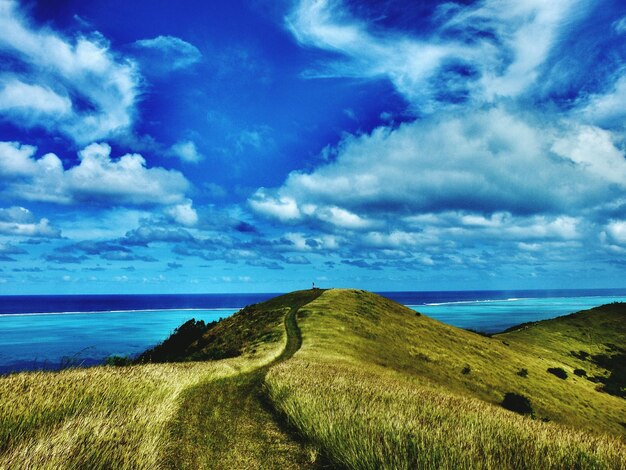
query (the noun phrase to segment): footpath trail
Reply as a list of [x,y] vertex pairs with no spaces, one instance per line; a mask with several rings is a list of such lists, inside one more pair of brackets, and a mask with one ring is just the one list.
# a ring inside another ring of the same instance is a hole
[[178,415],[171,428],[171,447],[166,450],[164,466],[168,468],[185,469],[207,468],[212,469],[299,469],[316,468],[315,464],[311,463],[311,450],[284,429],[266,404],[263,390],[264,378],[271,367],[292,357],[302,345],[302,338],[296,317],[298,310],[319,296],[323,291],[292,307],[285,317],[284,321],[287,337],[285,349],[274,361],[251,372],[220,380],[203,383],[187,390],[183,395]]

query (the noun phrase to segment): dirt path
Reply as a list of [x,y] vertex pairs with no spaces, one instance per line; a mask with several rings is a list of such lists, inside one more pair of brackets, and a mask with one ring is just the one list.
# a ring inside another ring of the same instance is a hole
[[202,468],[221,469],[270,469],[315,468],[311,461],[311,452],[306,446],[284,430],[272,412],[264,403],[263,386],[266,374],[271,367],[292,357],[302,345],[301,333],[297,323],[296,316],[299,309],[318,296],[314,296],[293,307],[285,317],[285,327],[287,335],[287,342],[284,350],[273,362],[252,372],[230,378],[198,385],[186,391],[182,400],[179,414],[172,426],[171,448],[167,449],[165,466],[169,468],[192,469]]

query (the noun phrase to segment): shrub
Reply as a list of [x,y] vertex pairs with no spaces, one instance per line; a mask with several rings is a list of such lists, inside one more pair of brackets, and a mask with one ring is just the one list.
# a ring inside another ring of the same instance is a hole
[[111,355],[105,359],[104,364],[110,366],[119,367],[130,366],[135,362],[128,356]]
[[528,375],[528,370],[524,368],[521,368],[516,374],[521,377],[522,377],[526,378]]
[[468,365],[466,365],[462,370],[462,374],[468,375],[471,371],[471,367]]
[[570,351],[570,354],[578,359],[585,361],[590,355],[589,353],[583,350],[581,350],[577,352],[575,351]]
[[574,372],[574,374],[580,377],[585,377],[587,375],[585,370],[583,369],[575,369]]
[[154,363],[177,361],[185,358],[185,352],[190,345],[196,341],[201,340],[202,336],[207,330],[216,324],[213,322],[207,326],[203,320],[198,321],[191,319],[186,322],[174,330],[174,332],[163,342],[141,354],[137,359],[138,363],[149,362],[156,362]]
[[526,397],[520,394],[510,392],[505,394],[504,398],[501,404],[505,409],[524,415],[534,415],[531,404],[530,400]]
[[561,379],[565,380],[568,376],[566,371],[563,368],[559,367],[555,367],[553,368],[548,368],[547,371],[548,372],[556,376]]

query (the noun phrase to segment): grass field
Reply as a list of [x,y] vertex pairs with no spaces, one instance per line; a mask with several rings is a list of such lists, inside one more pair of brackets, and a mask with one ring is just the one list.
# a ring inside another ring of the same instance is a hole
[[[624,305],[609,306],[549,321],[527,325],[491,338],[448,326],[374,294],[356,290],[299,291],[249,307],[209,329],[189,344],[177,345],[177,357],[184,362],[13,374],[0,378],[0,468],[330,468],[560,468],[626,468],[626,404],[623,377],[626,316]],[[532,416],[515,414],[500,405],[506,393],[524,395],[532,408]]]
[[[352,468],[562,468],[622,468],[626,457],[623,420],[626,415],[626,402],[621,398],[597,391],[595,383],[573,375],[567,380],[562,380],[545,371],[550,366],[574,367],[576,359],[569,352],[574,340],[561,350],[551,349],[549,340],[533,345],[524,341],[519,331],[489,338],[445,325],[385,299],[363,291],[330,290],[299,311],[298,320],[303,336],[303,345],[292,361],[281,364],[270,372],[267,383],[273,401],[295,427],[338,464]],[[536,418],[519,416],[499,406],[506,392],[516,392],[530,398]],[[612,331],[612,340],[618,340],[613,323],[624,322],[623,312],[615,316],[605,316],[598,320]],[[522,367],[528,370],[526,378],[517,374]],[[524,334],[532,335],[531,327]]]
[[136,365],[125,367],[97,367],[86,369],[71,369],[58,372],[37,372],[13,374],[0,378],[0,468],[51,468],[85,469],[108,468],[171,468],[172,456],[168,451],[173,448],[188,449],[176,441],[178,436],[173,432],[173,423],[185,414],[185,397],[192,391],[201,388],[219,387],[219,382],[253,371],[275,359],[283,350],[286,340],[283,328],[277,327],[276,341],[258,346],[253,354],[223,361]]

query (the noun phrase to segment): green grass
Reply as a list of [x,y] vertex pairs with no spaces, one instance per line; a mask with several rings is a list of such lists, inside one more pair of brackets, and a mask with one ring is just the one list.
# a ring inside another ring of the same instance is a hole
[[[551,348],[552,336],[547,333],[544,341],[531,346],[513,332],[490,338],[443,324],[388,300],[363,291],[331,290],[299,310],[298,320],[303,336],[303,345],[293,359],[271,370],[267,382],[272,400],[296,428],[336,463],[351,468],[517,468],[524,462],[531,468],[620,468],[626,457],[623,421],[626,414],[626,403],[623,399],[595,390],[595,384],[575,376],[565,381],[545,372],[549,366],[564,366],[572,355]],[[537,419],[520,416],[499,406],[507,392],[529,397]],[[623,321],[623,313],[594,319],[602,324]],[[624,339],[613,333],[613,340],[624,345]],[[523,368],[529,372],[525,378],[517,374]]]
[[297,429],[338,465],[356,469],[477,468],[504,469],[513,468],[560,469],[583,468],[622,468],[626,453],[626,448],[620,439],[580,431],[524,417],[478,400],[423,386],[401,374],[378,366],[364,366],[342,361],[332,361],[296,359],[273,368],[268,380],[271,398]]
[[192,363],[188,364],[149,365],[126,367],[101,367],[89,369],[15,374],[0,379],[0,468],[155,468],[159,466],[161,448],[166,441],[168,423],[177,411],[179,397],[185,389],[202,381],[224,377],[237,373],[239,368],[237,364]]
[[[170,438],[166,454],[169,467],[193,469],[200,468],[218,468],[222,469],[245,468],[305,469],[314,466],[317,456],[314,447],[308,446],[300,439],[286,432],[266,401],[263,386],[269,368],[288,360],[300,347],[301,341],[300,332],[295,319],[297,309],[321,295],[321,290],[295,292],[245,309],[224,326],[224,334],[242,350],[250,351],[257,348],[259,339],[267,336],[262,320],[264,311],[276,332],[272,337],[285,337],[282,350],[270,363],[245,373],[189,388],[183,395],[177,416],[170,428]],[[208,341],[201,343],[207,352],[212,350],[213,332],[209,330]],[[241,331],[250,331],[255,326],[256,334],[241,335]],[[224,339],[220,338],[218,343],[222,344]]]
[[[86,469],[103,468],[141,469],[170,468],[178,463],[193,462],[196,454],[210,446],[205,442],[193,444],[193,439],[229,421],[224,415],[210,428],[198,428],[196,433],[176,433],[181,421],[206,425],[198,421],[202,416],[197,410],[216,409],[216,404],[206,401],[207,396],[217,401],[236,400],[231,390],[222,386],[231,379],[235,381],[263,368],[283,354],[287,343],[284,325],[272,323],[266,327],[274,340],[260,342],[240,357],[218,361],[135,365],[127,367],[96,367],[85,369],[71,369],[59,372],[37,372],[13,374],[0,378],[0,468],[49,468]],[[206,462],[209,469],[215,467],[215,462]]]
[[[163,358],[178,358],[186,362],[14,374],[0,378],[0,468],[307,468],[321,465],[363,469],[370,468],[626,468],[626,400],[622,397],[626,315],[624,305],[613,305],[545,322],[529,324],[491,338],[448,326],[374,294],[356,290],[300,291],[252,306],[205,330],[194,330],[162,344]],[[504,409],[500,404],[508,393],[528,398],[532,411],[524,416]],[[567,372],[566,381],[547,372],[547,368],[561,368]],[[224,357],[228,359],[193,362]]]

